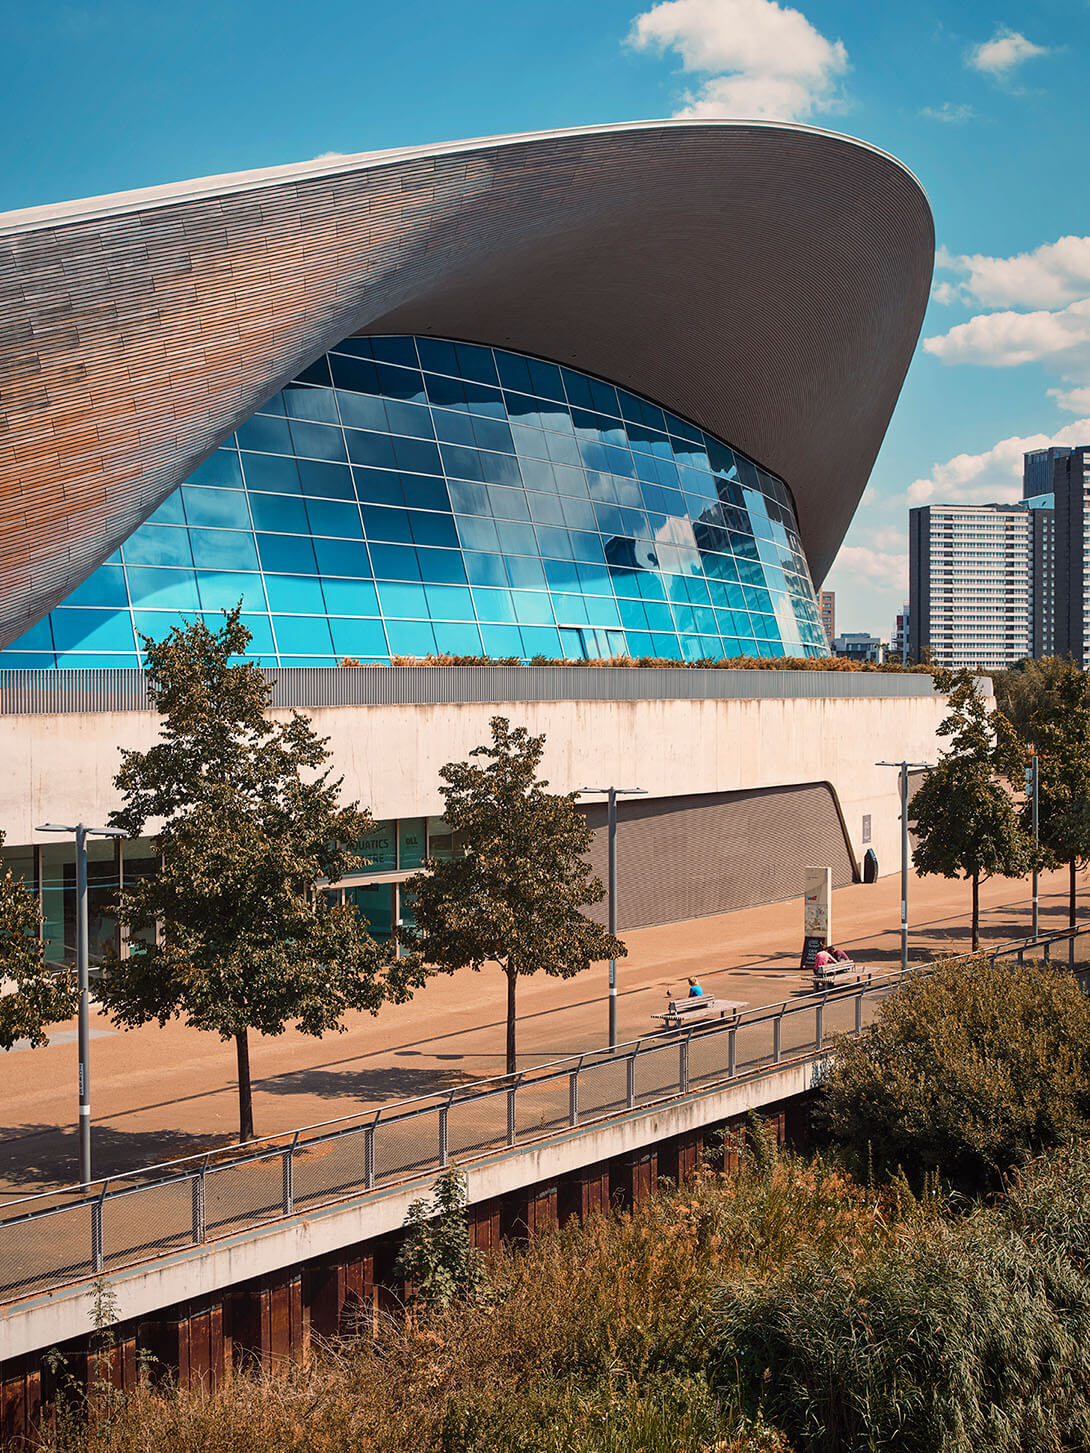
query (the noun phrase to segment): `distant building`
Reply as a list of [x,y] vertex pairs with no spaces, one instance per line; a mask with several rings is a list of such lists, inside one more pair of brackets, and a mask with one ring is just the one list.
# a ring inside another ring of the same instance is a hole
[[[1032,654],[1031,604],[1035,559],[1030,540],[1036,531],[1039,555],[1048,544],[1049,530],[1037,516],[1051,513],[1037,498],[1010,504],[960,505],[929,505],[910,510],[910,556],[909,655],[913,661],[927,660],[939,666],[1003,669]],[[1036,559],[1036,576],[1044,597],[1044,561]],[[1042,623],[1042,639],[1048,633]]]
[[1027,506],[1045,502],[1053,507],[1051,522],[1044,528],[1040,551],[1041,649],[1034,654],[1071,656],[1085,668],[1090,666],[1090,558],[1090,444],[1076,447],[1053,447],[1024,455],[1023,492]]
[[895,626],[891,637],[887,659],[898,661],[904,663],[908,662],[909,632],[909,602],[905,601],[902,610],[895,618]]
[[822,590],[819,594],[819,600],[821,620],[830,649],[833,649],[833,641],[836,634],[835,625],[835,592]]
[[845,633],[832,639],[832,648],[835,655],[855,661],[882,664],[886,658],[887,645],[880,638],[864,632]]

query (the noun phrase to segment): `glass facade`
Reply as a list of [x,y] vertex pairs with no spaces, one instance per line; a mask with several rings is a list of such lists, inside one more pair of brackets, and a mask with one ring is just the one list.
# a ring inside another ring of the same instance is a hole
[[643,398],[583,373],[499,349],[423,337],[351,337],[320,359],[248,420],[78,589],[0,656],[0,667],[137,666],[140,635],[160,637],[172,626],[202,614],[214,628],[222,610],[242,602],[253,658],[268,666],[331,665],[348,657],[366,663],[439,654],[501,658],[647,656],[691,661],[738,656],[824,656],[828,649],[786,485],[721,441]]

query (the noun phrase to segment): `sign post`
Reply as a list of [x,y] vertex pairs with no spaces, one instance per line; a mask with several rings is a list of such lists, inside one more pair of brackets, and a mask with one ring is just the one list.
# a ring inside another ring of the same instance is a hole
[[804,944],[800,967],[804,969],[813,968],[817,953],[831,941],[831,868],[810,866],[804,868]]

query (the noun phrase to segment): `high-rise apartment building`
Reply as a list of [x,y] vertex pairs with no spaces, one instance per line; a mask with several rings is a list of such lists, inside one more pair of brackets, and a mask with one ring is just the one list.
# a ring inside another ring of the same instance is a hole
[[910,510],[910,657],[950,668],[965,666],[1001,669],[1029,655],[1031,640],[1030,613],[1031,579],[1030,540],[1031,511],[1025,501],[1010,505],[928,505]]
[[1057,446],[1025,454],[1023,490],[1028,507],[1044,501],[1055,506],[1051,540],[1043,540],[1040,588],[1042,599],[1042,648],[1033,654],[1070,656],[1084,667],[1090,666],[1090,462],[1090,445],[1074,447]]
[[819,601],[821,620],[830,649],[833,649],[833,640],[836,634],[835,623],[835,592],[823,590],[819,592]]

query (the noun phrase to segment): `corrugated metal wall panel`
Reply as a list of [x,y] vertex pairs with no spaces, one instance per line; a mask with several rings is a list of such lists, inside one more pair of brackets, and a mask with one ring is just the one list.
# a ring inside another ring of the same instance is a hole
[[[935,690],[927,673],[866,673],[811,670],[748,670],[635,667],[523,666],[477,666],[314,667],[282,668],[265,672],[272,685],[272,706],[307,708],[346,705],[440,704],[473,702],[494,703],[547,700],[664,700],[892,698],[931,697]],[[147,710],[149,704],[143,672],[135,669],[100,668],[44,670],[28,669],[0,670],[0,714],[43,714]]]
[[[621,930],[675,922],[774,901],[802,897],[804,866],[830,866],[835,888],[854,881],[852,861],[832,792],[826,782],[796,786],[618,802],[618,925]],[[606,807],[596,804],[587,809],[588,821],[595,831],[590,860],[605,884],[607,871]],[[591,916],[605,922],[605,902]]]

